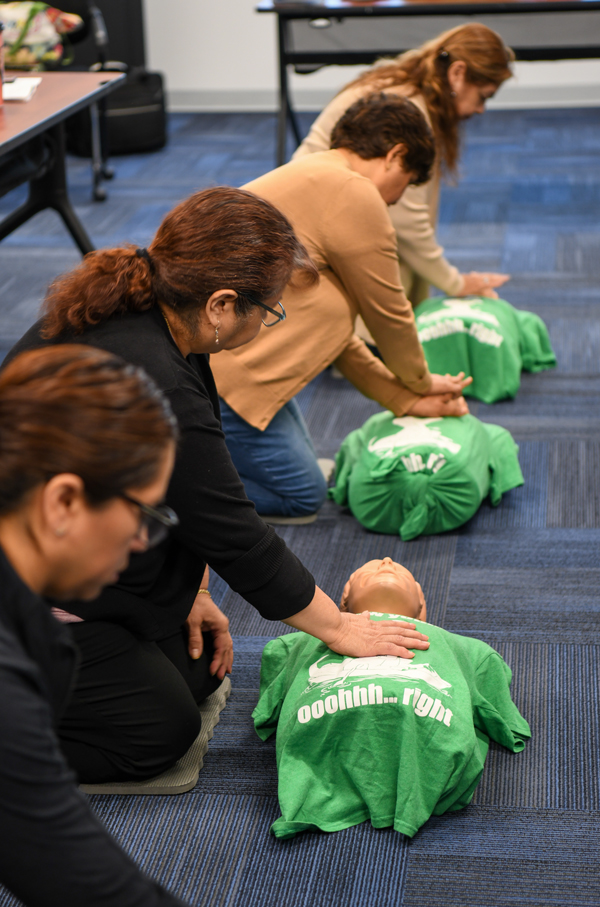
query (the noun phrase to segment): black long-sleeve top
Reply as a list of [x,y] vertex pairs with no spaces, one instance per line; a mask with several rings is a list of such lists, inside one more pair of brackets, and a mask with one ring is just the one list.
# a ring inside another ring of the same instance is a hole
[[77,789],[74,776],[63,758],[54,729],[68,700],[76,664],[76,653],[67,628],[52,617],[49,607],[20,580],[0,548],[0,881],[29,907],[185,907],[184,903],[142,874],[90,810],[84,797]]
[[181,435],[166,501],[178,515],[181,523],[160,546],[145,553],[132,555],[130,566],[122,573],[117,584],[106,589],[95,601],[70,603],[67,609],[86,620],[108,620],[125,625],[134,633],[148,639],[161,638],[182,625],[190,610],[207,564],[266,618],[279,621],[302,610],[311,602],[315,591],[315,580],[278,535],[258,515],[248,498],[230,457],[221,428],[218,397],[207,354],[183,357],[173,340],[158,306],[143,313],[126,313],[87,328],[82,334],[65,333],[49,341],[40,337],[44,321],[38,321],[10,351],[5,363],[21,352],[52,343],[86,343],[118,355],[147,372],[168,397],[179,424]]

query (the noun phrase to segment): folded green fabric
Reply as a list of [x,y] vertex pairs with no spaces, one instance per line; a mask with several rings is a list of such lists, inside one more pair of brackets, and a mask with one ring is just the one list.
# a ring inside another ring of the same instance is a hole
[[519,389],[521,370],[535,372],[554,367],[556,363],[545,324],[536,314],[518,310],[505,301],[476,297],[458,299],[438,297],[424,301],[415,311],[417,330],[430,370],[439,374],[464,372],[473,377],[473,383],[465,391],[465,395],[470,395],[487,403],[515,396]]
[[472,517],[488,494],[492,505],[496,506],[505,492],[524,483],[517,456],[518,448],[509,432],[499,426],[481,422],[475,416],[427,418],[407,416],[397,418],[390,412],[383,412],[372,417],[359,429],[348,435],[336,457],[335,484],[328,495],[339,504],[348,506],[362,525],[373,531],[389,534],[399,534],[404,541],[425,534],[433,534],[457,528]]

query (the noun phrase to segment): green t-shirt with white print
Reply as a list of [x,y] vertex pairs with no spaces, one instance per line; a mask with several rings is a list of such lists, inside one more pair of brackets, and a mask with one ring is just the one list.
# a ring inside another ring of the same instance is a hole
[[[522,751],[531,731],[509,696],[511,670],[498,653],[482,641],[454,634],[432,625],[415,621],[416,627],[430,637],[430,649],[415,652],[413,660],[389,656],[350,658],[334,653],[320,641],[300,631],[268,642],[262,657],[259,701],[252,715],[257,733],[265,741],[275,730],[281,816],[270,829],[276,837],[287,838],[306,830],[336,831],[370,820],[374,828],[389,827],[412,837],[429,817],[464,807],[470,802],[483,770],[490,737],[513,752]],[[406,619],[401,617],[372,614],[372,619]]]
[[416,327],[430,371],[441,374],[464,372],[473,378],[473,383],[463,392],[487,403],[515,396],[519,389],[521,370],[535,372],[554,367],[556,361],[545,324],[537,314],[518,310],[504,300],[475,297],[457,299],[438,297],[423,301],[415,310]]
[[410,416],[396,417],[390,411],[374,414],[362,427],[348,434],[336,456],[335,484],[327,493],[336,503],[348,506],[361,524],[371,531],[400,535],[405,542],[422,534],[432,534],[455,529],[472,517],[488,494],[492,505],[496,506],[505,492],[524,483],[517,455],[518,449],[509,432],[503,427],[482,422],[473,416],[427,418]]

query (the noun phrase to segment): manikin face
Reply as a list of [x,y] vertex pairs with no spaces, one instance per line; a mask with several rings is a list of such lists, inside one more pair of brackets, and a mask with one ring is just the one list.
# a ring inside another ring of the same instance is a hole
[[352,574],[346,585],[342,597],[341,610],[358,613],[366,610],[389,614],[397,614],[426,621],[426,607],[424,597],[420,586],[409,571],[389,557],[381,559],[369,561]]

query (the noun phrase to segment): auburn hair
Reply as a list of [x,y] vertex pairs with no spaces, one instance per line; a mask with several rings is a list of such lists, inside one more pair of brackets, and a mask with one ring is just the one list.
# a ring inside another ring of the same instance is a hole
[[235,307],[238,315],[245,315],[254,305],[245,294],[260,302],[280,292],[296,271],[307,285],[318,281],[317,269],[285,216],[268,202],[247,191],[228,187],[216,187],[198,192],[179,204],[165,217],[148,249],[137,249],[132,245],[88,253],[80,265],[51,284],[42,309],[44,317],[43,337],[55,338],[65,331],[79,334],[89,325],[97,324],[118,313],[141,312],[161,302],[176,312],[185,320],[189,320],[217,289],[234,289],[239,294]]
[[413,184],[418,185],[429,181],[435,157],[435,145],[432,132],[420,110],[408,99],[397,95],[380,92],[359,99],[348,108],[334,127],[331,137],[331,148],[345,148],[354,152],[364,159],[383,157],[397,144],[403,144],[402,164],[403,170],[414,175]]
[[513,74],[509,65],[516,59],[514,53],[496,32],[481,23],[470,23],[453,28],[392,60],[382,59],[343,89],[361,86],[371,90],[384,90],[397,86],[407,86],[408,96],[422,94],[428,110],[441,163],[449,174],[456,174],[460,148],[460,122],[450,91],[447,74],[449,66],[457,60],[466,63],[466,80],[474,85],[493,84],[498,87]]
[[167,448],[177,437],[177,424],[167,399],[143,370],[127,364],[117,356],[87,345],[63,344],[21,353],[0,373],[0,516],[17,509],[29,491],[59,473],[74,473],[82,479],[89,503],[98,505],[130,489],[145,487],[155,479]]

